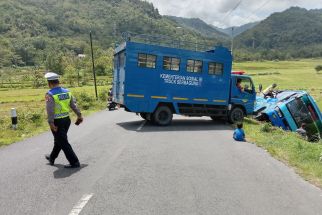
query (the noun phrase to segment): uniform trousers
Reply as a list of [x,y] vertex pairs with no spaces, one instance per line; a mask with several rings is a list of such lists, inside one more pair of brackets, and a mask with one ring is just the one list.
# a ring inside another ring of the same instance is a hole
[[67,159],[71,165],[73,165],[79,163],[79,161],[68,140],[67,134],[71,123],[71,121],[69,117],[65,117],[67,118],[55,119],[54,121],[54,125],[58,128],[57,132],[52,131],[54,138],[54,146],[50,156],[51,159],[54,160],[57,158],[62,149]]

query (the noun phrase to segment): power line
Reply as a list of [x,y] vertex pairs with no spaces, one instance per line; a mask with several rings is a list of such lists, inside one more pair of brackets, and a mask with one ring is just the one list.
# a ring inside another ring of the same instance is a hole
[[268,0],[264,2],[263,3],[260,7],[259,7],[253,11],[252,11],[248,17],[247,17],[243,19],[248,20],[255,12],[260,10],[270,2],[272,0]]
[[223,18],[222,21],[226,19],[225,18],[229,15],[239,7],[243,0],[241,0],[230,10],[229,10]]

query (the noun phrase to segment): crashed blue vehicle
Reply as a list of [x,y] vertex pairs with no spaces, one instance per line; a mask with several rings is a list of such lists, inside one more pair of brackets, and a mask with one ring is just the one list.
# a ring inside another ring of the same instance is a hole
[[321,139],[322,133],[322,115],[314,99],[305,91],[287,91],[271,91],[269,95],[263,94],[257,97],[254,112],[256,119],[262,121],[268,121],[272,123],[272,125],[282,128],[285,130],[295,131],[305,124],[306,126],[307,139],[310,141],[317,141]]

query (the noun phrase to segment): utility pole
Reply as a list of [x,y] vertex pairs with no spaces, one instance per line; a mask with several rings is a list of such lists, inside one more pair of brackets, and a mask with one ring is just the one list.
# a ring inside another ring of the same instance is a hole
[[77,76],[78,88],[80,86],[79,79],[80,79],[79,68],[77,68]]
[[231,32],[231,54],[233,55],[234,41],[234,27],[232,27],[231,30],[232,34]]
[[117,29],[116,22],[114,22],[113,25],[113,35],[116,39],[117,32]]
[[255,48],[255,38],[253,36],[252,40],[253,38],[252,47],[254,50]]
[[92,33],[90,30],[90,42],[91,48],[92,62],[92,66],[94,81],[95,91],[96,99],[98,99],[97,89],[96,78],[95,68],[94,59],[93,49],[92,40]]
[[117,26],[115,21],[113,24],[113,40],[114,40],[113,44],[113,48],[116,48],[116,43],[117,39],[116,35],[117,37]]

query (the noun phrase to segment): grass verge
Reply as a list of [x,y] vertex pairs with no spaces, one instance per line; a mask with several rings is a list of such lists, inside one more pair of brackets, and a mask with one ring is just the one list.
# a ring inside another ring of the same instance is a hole
[[[49,127],[47,121],[47,116],[45,110],[45,101],[37,101],[31,102],[29,101],[24,103],[22,106],[18,106],[17,110],[18,120],[18,129],[16,130],[11,129],[11,119],[9,114],[1,114],[0,121],[0,147],[2,146],[9,145],[15,142],[23,140],[41,133],[45,131],[49,131]],[[97,101],[92,94],[84,90],[76,90],[73,94],[77,99],[78,106],[81,110],[83,115],[85,116],[97,111],[102,110],[106,108],[107,100],[107,90],[102,90],[99,94],[99,98]],[[75,114],[70,114],[73,121],[75,120]],[[42,93],[40,97],[44,97]],[[30,103],[33,103],[29,105],[25,105]]]
[[322,188],[322,146],[321,142],[317,143],[311,143],[304,140],[299,137],[296,133],[283,131],[282,129],[276,128],[267,123],[263,124],[257,122],[249,119],[245,120],[244,128],[247,136],[247,140],[254,143],[258,146],[263,148],[269,152],[273,157],[285,163],[289,166],[294,168],[296,172],[300,175],[306,180],[312,183],[321,188]]

